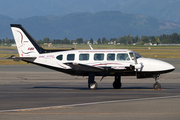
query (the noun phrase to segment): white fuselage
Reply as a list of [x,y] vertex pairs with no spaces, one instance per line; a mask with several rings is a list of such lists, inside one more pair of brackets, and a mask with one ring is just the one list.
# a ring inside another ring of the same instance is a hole
[[[36,63],[49,65],[50,66],[57,67],[63,69],[71,69],[71,67],[64,63],[83,64],[88,66],[97,67],[109,67],[112,69],[119,70],[123,70],[130,66],[130,65],[135,66],[135,63],[132,56],[129,54],[134,52],[130,50],[120,49],[103,49],[99,50],[72,50],[59,52],[49,53],[40,54],[38,55],[34,62]],[[139,57],[141,58],[137,58],[137,63],[141,65],[141,67],[136,69],[139,71],[142,72],[156,72],[165,71],[169,70],[174,69],[174,66],[166,62],[155,59],[147,58]],[[100,59],[99,59],[95,57],[100,57]],[[107,58],[110,57],[112,58]]]

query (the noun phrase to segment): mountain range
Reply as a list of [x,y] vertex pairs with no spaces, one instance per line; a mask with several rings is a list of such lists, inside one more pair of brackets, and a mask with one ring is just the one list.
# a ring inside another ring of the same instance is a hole
[[73,13],[79,12],[83,12],[96,13],[102,11],[119,11],[124,13],[137,14],[154,17],[158,19],[163,19],[161,20],[176,22],[180,22],[180,1],[178,0],[1,0],[0,3],[1,7],[0,8],[0,14],[5,15],[11,17],[15,19],[31,17],[36,16],[45,16],[49,15],[62,16]]
[[36,16],[27,18],[19,19],[14,19],[7,16],[0,15],[0,38],[2,39],[7,37],[9,38],[13,38],[12,33],[10,28],[10,24],[22,24],[25,29],[37,40],[47,37],[51,39],[63,39],[66,37],[71,40],[75,40],[77,38],[83,38],[84,40],[88,40],[92,38],[96,40],[104,37],[108,39],[113,38],[118,38],[119,36],[130,35],[134,36],[138,35],[139,37],[144,36],[156,36],[164,34],[180,33],[180,24],[175,22],[171,22],[143,15],[123,13],[118,11],[103,11],[95,13],[81,12],[69,14],[62,16]]

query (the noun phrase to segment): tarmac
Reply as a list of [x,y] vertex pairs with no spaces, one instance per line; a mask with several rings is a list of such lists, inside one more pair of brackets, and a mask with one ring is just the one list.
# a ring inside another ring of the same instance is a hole
[[111,119],[113,120],[120,119],[127,120],[132,119],[145,120],[143,119],[150,120],[154,119],[163,120],[167,120],[171,119],[175,120],[179,120],[180,116],[180,66],[179,59],[174,58],[170,59],[161,59],[172,64],[176,67],[176,70],[172,72],[167,74],[161,75],[160,82],[163,90],[153,90],[154,79],[150,78],[146,79],[138,79],[134,76],[130,77],[122,77],[122,89],[113,89],[112,84],[114,80],[114,77],[106,77],[100,82],[101,77],[96,77],[96,81],[98,84],[98,90],[88,90],[87,77],[73,76],[43,68],[38,66],[32,65],[0,65],[0,119],[5,120],[42,120],[56,119],[65,120],[85,120],[83,119],[89,120],[94,119],[103,120],[107,120]]

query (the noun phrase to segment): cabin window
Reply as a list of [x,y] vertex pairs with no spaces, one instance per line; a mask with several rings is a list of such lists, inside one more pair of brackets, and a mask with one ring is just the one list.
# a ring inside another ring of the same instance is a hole
[[110,53],[108,54],[107,55],[107,60],[110,61],[115,60],[115,54],[111,53]]
[[100,60],[100,61],[104,60],[104,54],[94,54],[94,60],[96,61]]
[[75,54],[68,54],[67,56],[67,60],[70,61],[74,60],[75,56]]
[[89,54],[80,54],[79,57],[80,62],[81,61],[85,60],[89,60]]
[[55,58],[61,61],[63,59],[63,55],[59,55]]
[[118,53],[117,56],[117,60],[122,61],[129,61],[130,59],[128,54],[126,53]]

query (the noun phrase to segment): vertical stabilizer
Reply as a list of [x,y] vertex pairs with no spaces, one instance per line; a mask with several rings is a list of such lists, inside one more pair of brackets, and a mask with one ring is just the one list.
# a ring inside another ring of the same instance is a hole
[[17,24],[11,24],[11,27],[12,31],[17,47],[19,54],[20,57],[36,57],[42,50],[44,53],[44,49],[38,45],[38,44],[31,36],[21,25]]

